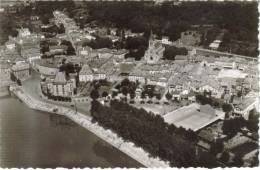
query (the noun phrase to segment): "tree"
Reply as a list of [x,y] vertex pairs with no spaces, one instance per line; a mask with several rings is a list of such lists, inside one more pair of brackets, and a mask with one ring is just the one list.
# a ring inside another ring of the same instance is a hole
[[130,94],[130,98],[133,99],[134,99],[136,95],[134,91],[131,91]]
[[111,39],[107,38],[104,38],[98,37],[94,40],[92,40],[86,44],[88,45],[88,46],[94,49],[107,48],[111,48],[113,44]]
[[157,93],[156,98],[158,101],[161,100],[161,94],[158,94]]
[[105,98],[108,96],[108,92],[104,91],[102,94],[102,97]]
[[221,156],[220,159],[222,162],[228,162],[230,157],[229,152],[228,151],[224,151]]
[[175,56],[178,55],[187,55],[188,53],[187,49],[182,47],[183,48],[179,48],[174,46],[167,46],[165,49],[163,56],[164,59],[171,60],[175,60]]
[[90,94],[90,97],[93,99],[91,100],[95,100],[99,98],[99,93],[97,89],[93,89]]
[[121,85],[122,86],[129,86],[130,84],[130,82],[128,78],[126,78],[122,80]]
[[141,99],[145,99],[146,97],[146,95],[144,91],[142,91],[141,94]]
[[17,81],[17,79],[13,72],[11,72],[10,75],[10,79],[15,82]]
[[223,133],[229,136],[230,137],[232,137],[237,134],[237,132],[241,130],[241,128],[245,126],[246,124],[245,119],[241,117],[236,117],[238,118],[228,119],[224,120],[222,128]]
[[22,86],[22,83],[20,79],[17,79],[17,84],[20,86]]
[[228,112],[232,111],[233,108],[232,105],[224,103],[222,106],[222,110],[226,113],[228,113]]
[[224,145],[222,140],[216,140],[216,143],[215,141],[212,145],[211,143],[210,152],[215,155],[216,154],[222,152],[224,148]]
[[259,156],[258,158],[259,154],[259,151],[257,151],[253,157],[251,165],[253,167],[259,166],[259,158],[258,160]]
[[167,100],[171,100],[172,99],[172,95],[168,92],[170,91],[168,91],[165,96]]
[[[164,160],[168,160],[172,165],[180,167],[196,166],[197,162],[197,158],[195,154],[195,143],[185,139],[184,133],[189,133],[183,128],[179,133],[175,133],[175,127],[165,123],[162,117],[158,115],[156,116],[153,114],[147,112],[146,110],[133,107],[127,103],[121,102],[115,100],[111,100],[110,107],[105,106],[101,105],[98,101],[92,101],[94,110],[92,109],[91,113],[93,120],[97,122],[102,126],[106,128],[110,129],[116,133],[125,140],[133,142],[136,146],[141,147],[149,153],[150,153],[152,157],[159,157]],[[169,130],[169,129],[171,129],[171,134]]]
[[123,86],[122,89],[122,94],[126,96],[127,96],[128,92],[128,87],[127,86]]
[[232,166],[239,167],[243,166],[244,162],[242,158],[243,156],[239,154],[235,154],[234,158],[233,159]]

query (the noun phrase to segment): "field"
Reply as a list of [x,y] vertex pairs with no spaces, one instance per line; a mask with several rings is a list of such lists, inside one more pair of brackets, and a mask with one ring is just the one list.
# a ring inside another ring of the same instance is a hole
[[223,117],[224,117],[224,113],[220,111],[215,110],[209,106],[204,106],[203,105],[204,109],[198,104],[194,103],[190,105],[182,107],[172,112],[167,113],[164,117],[165,122],[176,125],[178,127],[182,127],[186,129],[190,129],[194,131],[196,131],[210,124]]

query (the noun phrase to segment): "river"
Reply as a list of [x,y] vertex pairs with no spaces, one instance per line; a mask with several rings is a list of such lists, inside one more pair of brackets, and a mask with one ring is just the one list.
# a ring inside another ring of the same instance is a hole
[[38,167],[45,168],[64,167],[68,168],[77,167],[103,167],[142,167],[142,165],[107,143],[85,129],[77,125],[63,116],[53,115],[29,109],[28,107],[15,97],[8,96],[0,98],[0,167],[25,167]]

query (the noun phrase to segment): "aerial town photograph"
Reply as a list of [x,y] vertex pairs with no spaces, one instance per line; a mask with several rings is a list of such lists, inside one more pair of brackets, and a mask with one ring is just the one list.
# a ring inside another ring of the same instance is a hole
[[259,114],[258,33],[258,1],[212,0],[205,1],[173,0],[94,0],[0,0],[0,168],[54,168],[58,167],[69,168],[175,168],[202,167],[206,168],[259,167]]

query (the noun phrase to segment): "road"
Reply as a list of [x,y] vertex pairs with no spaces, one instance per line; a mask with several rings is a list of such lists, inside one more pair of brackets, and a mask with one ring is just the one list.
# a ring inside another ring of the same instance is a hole
[[[115,133],[110,130],[105,129],[96,123],[92,123],[90,116],[83,114],[79,112],[76,112],[72,109],[65,107],[40,101],[34,98],[25,92],[22,87],[15,85],[10,87],[10,90],[21,100],[29,107],[32,109],[38,110],[46,112],[54,113],[65,116],[73,121],[78,124],[85,128],[113,146],[126,154],[145,166],[150,168],[155,167],[169,167],[169,162],[162,161],[158,157],[154,158],[150,156],[150,154],[145,151],[141,148],[136,146],[131,142],[124,141],[124,139],[120,137]],[[55,111],[53,110],[58,109]]]
[[[40,74],[34,71],[32,71],[32,73],[31,78],[28,79],[22,83],[22,87],[24,91],[34,98],[40,101],[48,103],[55,104],[71,108],[72,103],[59,103],[52,101],[44,99],[41,97],[40,88],[40,83],[41,79],[40,78]],[[90,115],[90,113],[89,111],[91,106],[90,103],[76,103],[77,110],[87,115]]]

